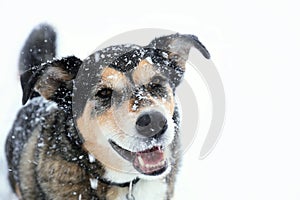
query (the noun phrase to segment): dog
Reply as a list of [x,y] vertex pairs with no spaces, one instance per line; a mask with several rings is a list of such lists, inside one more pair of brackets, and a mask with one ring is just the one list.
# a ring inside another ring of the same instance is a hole
[[20,110],[6,141],[6,153],[9,171],[8,177],[13,190],[20,199],[53,199],[58,200],[77,199],[122,200],[126,199],[147,200],[169,200],[173,197],[176,175],[180,166],[182,154],[180,142],[180,114],[175,98],[175,92],[183,77],[190,49],[193,47],[200,51],[205,58],[210,59],[210,54],[200,42],[197,37],[192,35],[174,34],[153,39],[147,46],[141,46],[130,44],[111,46],[95,52],[87,58],[82,60],[74,56],[65,57],[60,59],[56,58],[56,33],[51,25],[41,24],[34,29],[29,36],[21,52],[19,63],[20,79],[23,92],[22,101],[24,105]]

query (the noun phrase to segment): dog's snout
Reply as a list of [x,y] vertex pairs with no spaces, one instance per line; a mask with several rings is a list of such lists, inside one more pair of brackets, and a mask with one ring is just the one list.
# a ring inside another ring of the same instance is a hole
[[162,114],[162,113],[155,111],[156,112],[151,112],[143,114],[140,116],[138,118],[136,122],[136,129],[140,135],[142,135],[148,137],[158,137],[163,134],[166,130],[168,125],[167,124],[167,120]]

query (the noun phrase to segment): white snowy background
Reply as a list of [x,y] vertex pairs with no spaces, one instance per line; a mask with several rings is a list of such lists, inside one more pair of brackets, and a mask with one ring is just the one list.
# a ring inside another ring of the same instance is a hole
[[32,1],[0,0],[0,143],[0,200],[12,200],[7,182],[3,147],[6,135],[11,127],[17,111],[21,106],[21,91],[17,75],[17,62],[20,49],[32,28],[40,22],[49,22],[55,26],[59,34],[58,55],[63,56],[73,54],[83,59],[102,42],[114,35],[137,28],[163,28],[197,35],[209,50],[222,78],[226,95],[226,119],[221,138],[213,152],[204,160],[198,160],[201,147],[196,140],[186,153],[176,189],[176,200],[188,199],[193,200],[254,200],[277,199],[300,200],[300,77],[300,64],[299,60],[300,44],[300,23],[299,0],[261,0],[243,1],[233,0],[219,1],[215,0],[205,1],[164,1],[160,0],[142,1],[135,0],[125,1],[71,1]]

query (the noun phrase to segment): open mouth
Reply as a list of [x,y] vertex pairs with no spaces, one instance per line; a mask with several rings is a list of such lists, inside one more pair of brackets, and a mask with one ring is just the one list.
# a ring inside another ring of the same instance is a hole
[[132,163],[135,169],[141,173],[147,175],[151,175],[153,176],[161,174],[167,169],[167,162],[164,155],[164,152],[161,146],[155,146],[146,150],[138,152],[132,152],[125,149],[124,149],[115,143],[115,142],[111,140],[109,141],[114,150],[125,159]]

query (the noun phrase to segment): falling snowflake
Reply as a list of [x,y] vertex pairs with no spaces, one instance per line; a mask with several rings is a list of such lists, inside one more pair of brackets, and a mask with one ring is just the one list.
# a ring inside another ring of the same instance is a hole
[[96,190],[98,186],[98,180],[96,179],[90,178],[89,181],[90,179],[90,184],[92,189]]

